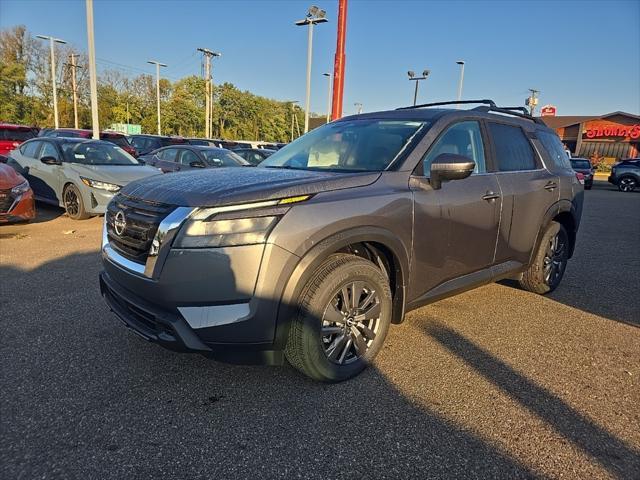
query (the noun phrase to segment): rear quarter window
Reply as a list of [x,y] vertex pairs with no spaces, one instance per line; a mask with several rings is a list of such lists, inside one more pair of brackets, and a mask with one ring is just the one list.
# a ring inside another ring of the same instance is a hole
[[499,171],[512,171],[533,170],[537,168],[534,151],[529,141],[520,127],[496,123],[489,123],[489,129],[494,143],[496,160]]
[[554,133],[546,131],[537,131],[536,134],[538,138],[547,152],[549,157],[558,168],[572,170],[572,164],[558,136]]
[[22,142],[30,139],[36,136],[33,131],[25,129],[16,129],[4,128],[0,127],[0,140],[18,142]]

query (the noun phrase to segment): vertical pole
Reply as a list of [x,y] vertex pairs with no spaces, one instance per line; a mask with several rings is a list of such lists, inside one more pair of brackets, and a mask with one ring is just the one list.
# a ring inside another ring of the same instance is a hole
[[294,104],[292,101],[291,106],[291,143],[294,139],[294,118],[295,112],[294,108]]
[[347,11],[347,0],[339,0],[338,15],[336,52],[334,62],[333,85],[333,94],[331,119],[336,120],[342,116],[343,108],[343,102],[344,80],[346,59],[345,56],[346,31]]
[[313,26],[314,25],[313,21],[309,21],[308,28],[308,40],[307,63],[306,90],[305,111],[305,120],[304,131],[305,135],[308,131],[309,125],[310,101],[311,73],[312,57]]
[[156,64],[156,70],[157,76],[156,74],[157,106],[157,129],[158,135],[161,135],[161,129],[160,106],[160,65],[157,61]]
[[464,74],[465,65],[463,62],[461,65],[460,78],[459,77],[458,93],[457,100],[461,102],[462,97]]
[[210,119],[210,115],[211,111],[210,104],[211,97],[210,94],[211,88],[210,81],[211,83],[210,68],[210,56],[205,53],[205,89],[206,93],[205,106],[205,138],[211,138],[210,126],[211,124]]
[[329,74],[327,78],[328,78],[328,83],[327,104],[327,109],[326,122],[329,123],[331,118],[331,96],[332,78],[330,74]]
[[57,100],[57,92],[56,77],[55,56],[54,41],[53,37],[49,37],[50,47],[51,76],[52,85],[53,91],[53,97],[54,119],[54,124],[56,129],[59,128],[59,122]]
[[92,117],[93,139],[99,139],[99,121],[98,110],[97,87],[96,62],[95,53],[94,33],[93,10],[93,0],[86,0],[87,27],[88,41],[89,69],[90,81],[91,101]]
[[214,97],[214,93],[213,74],[212,67],[210,64],[209,72],[210,70],[209,91],[209,131],[212,138],[213,135],[213,119]]
[[417,104],[418,88],[419,81],[417,79],[413,81],[415,82],[414,96],[413,103],[414,107]]
[[77,129],[79,128],[78,116],[77,99],[77,90],[76,75],[76,71],[77,65],[75,59],[77,55],[72,53],[70,56],[71,60],[72,76],[72,91],[73,95],[74,115],[74,128]]

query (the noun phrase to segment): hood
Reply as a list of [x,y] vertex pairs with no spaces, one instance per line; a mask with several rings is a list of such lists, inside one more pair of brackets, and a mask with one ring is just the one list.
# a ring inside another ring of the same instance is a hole
[[0,163],[0,190],[10,189],[24,182],[25,178],[14,170],[12,167],[2,163]]
[[121,193],[144,200],[182,206],[210,207],[310,194],[369,185],[379,178],[380,172],[354,173],[343,173],[252,167],[227,167],[172,173],[135,182],[122,189]]
[[91,179],[123,186],[133,181],[154,175],[159,175],[162,173],[153,167],[140,165],[87,165],[74,163],[69,165],[71,169],[81,176]]

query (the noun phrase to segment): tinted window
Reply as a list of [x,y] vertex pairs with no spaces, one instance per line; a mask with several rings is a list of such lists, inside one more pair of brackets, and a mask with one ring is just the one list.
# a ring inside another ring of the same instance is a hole
[[207,164],[211,166],[232,167],[244,165],[248,165],[246,161],[234,152],[222,149],[212,149],[203,151]]
[[571,160],[571,164],[574,169],[591,169],[591,165],[589,161],[585,160]]
[[507,171],[530,170],[536,169],[536,163],[533,149],[521,128],[515,126],[493,123],[489,123],[489,127],[495,147],[496,159],[499,171]]
[[169,148],[167,149],[161,150],[157,155],[161,160],[175,162],[178,151],[177,149],[173,148]]
[[200,161],[200,159],[195,153],[190,150],[182,150],[180,158],[180,163],[187,166],[192,162]]
[[59,156],[58,151],[54,144],[53,144],[49,142],[43,142],[43,147],[40,152],[39,157],[40,159],[44,157],[52,157],[56,159],[57,160],[59,160]]
[[200,146],[208,146],[209,144],[209,142],[205,140],[196,139],[193,139],[189,140],[189,142],[190,144]]
[[20,149],[20,151],[24,156],[32,158],[35,158],[37,151],[39,148],[42,142],[38,141],[31,141],[33,142],[28,142],[22,145]]
[[431,164],[436,157],[442,154],[453,154],[465,156],[473,160],[476,164],[474,171],[476,173],[482,173],[486,171],[483,141],[479,124],[475,121],[468,121],[455,124],[447,129],[439,138],[428,152],[424,159],[423,167],[425,175],[429,175],[430,168]]
[[110,142],[121,147],[128,147],[131,145],[130,144],[124,136],[120,137],[121,136],[108,136],[108,137],[101,138],[106,141]]
[[36,136],[31,130],[21,129],[14,129],[4,128],[0,127],[0,140],[21,142],[35,137]]
[[567,169],[573,168],[562,143],[559,138],[555,133],[544,131],[539,131],[535,133],[556,166]]
[[259,167],[282,167],[296,169],[306,169],[340,171],[384,171],[398,154],[404,150],[415,136],[427,125],[420,121],[363,119],[334,122],[324,125],[297,139],[262,162]]

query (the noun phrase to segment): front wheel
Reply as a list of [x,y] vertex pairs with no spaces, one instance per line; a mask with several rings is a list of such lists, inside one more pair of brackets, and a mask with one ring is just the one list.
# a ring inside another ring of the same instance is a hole
[[372,262],[354,255],[338,254],[333,255],[319,267],[308,282],[300,296],[298,313],[291,326],[285,351],[288,361],[301,372],[314,379],[327,382],[339,382],[355,376],[365,369],[382,347],[391,320],[392,300],[388,279],[384,273]]
[[85,209],[81,193],[75,185],[70,184],[64,189],[63,196],[63,202],[67,215],[74,220],[80,220],[89,218],[90,216]]
[[631,192],[635,190],[637,186],[638,183],[635,178],[629,176],[627,177],[623,177],[619,180],[618,187],[620,191],[625,192]]
[[519,282],[521,287],[529,291],[540,294],[544,294],[549,293],[556,289],[563,277],[568,260],[569,246],[568,235],[564,227],[559,222],[552,222],[544,233],[537,252],[528,270],[524,272],[522,279]]

